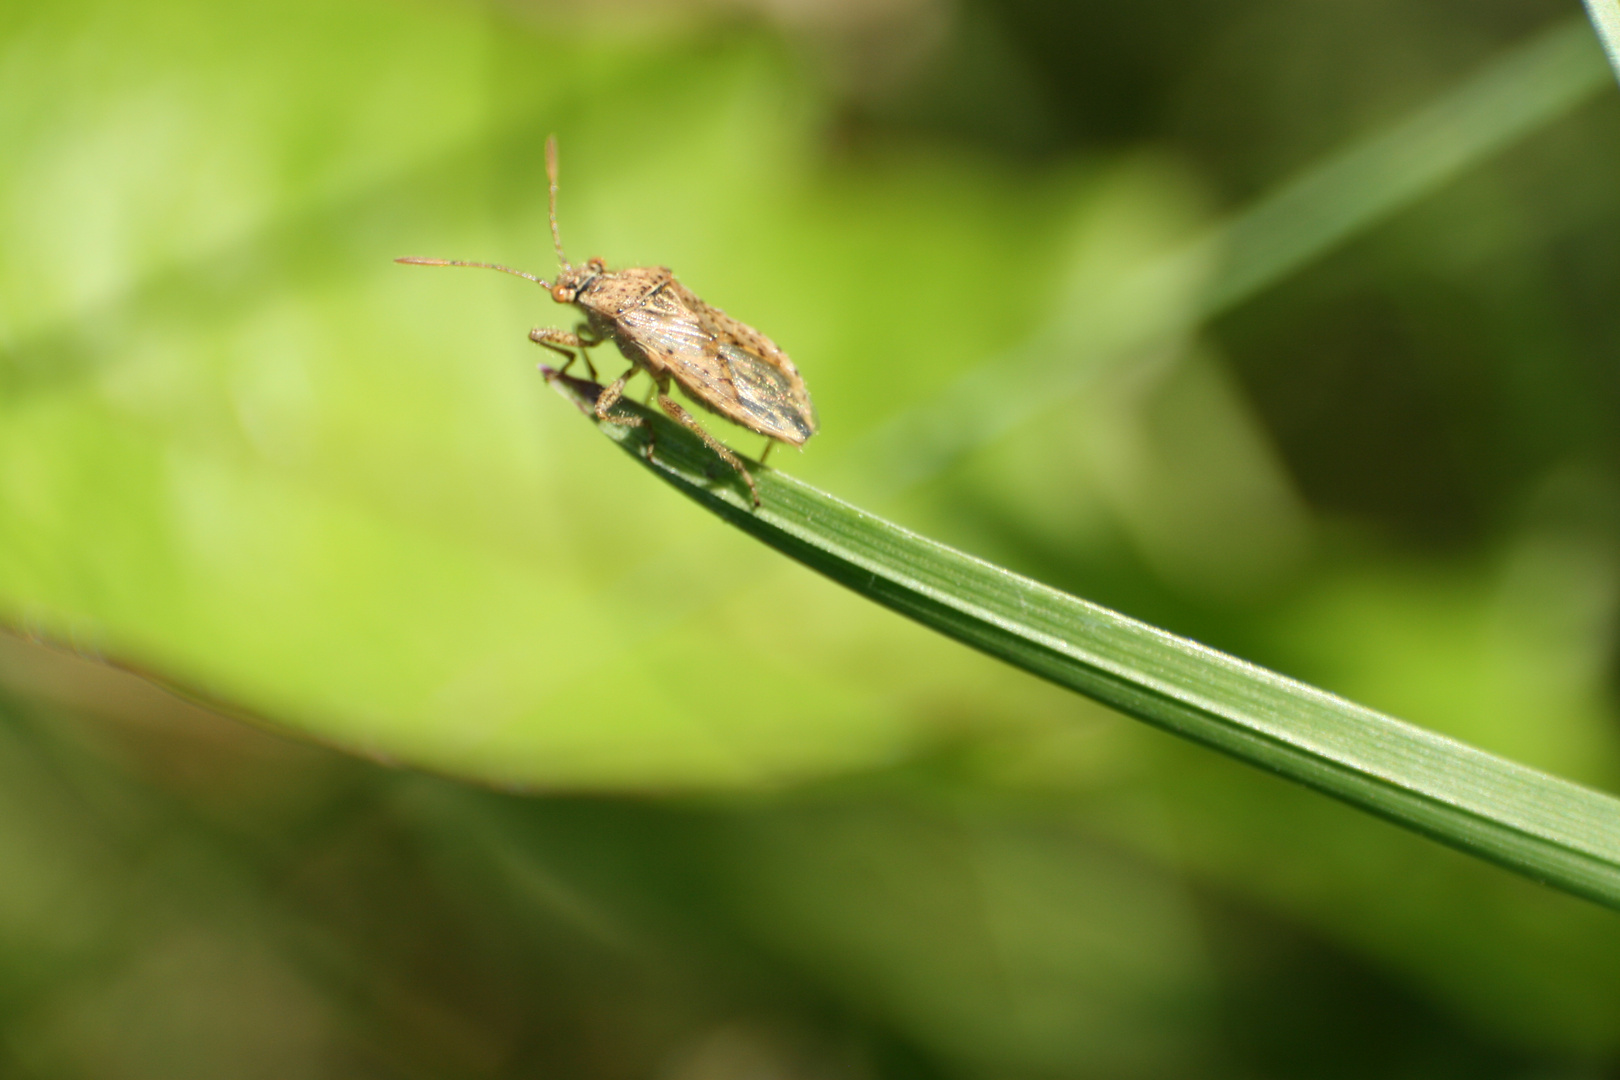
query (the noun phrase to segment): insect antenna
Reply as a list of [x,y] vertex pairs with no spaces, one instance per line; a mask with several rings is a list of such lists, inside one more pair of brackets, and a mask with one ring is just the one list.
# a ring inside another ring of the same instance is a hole
[[454,266],[488,268],[521,277],[536,283],[549,290],[551,286],[540,278],[529,273],[502,265],[485,262],[441,259],[422,257],[400,257],[393,260],[399,263],[430,266]]
[[548,136],[545,148],[546,166],[549,183],[549,220],[556,253],[563,270],[571,269],[571,265],[567,259],[561,242],[557,218],[558,172],[557,139],[553,134]]

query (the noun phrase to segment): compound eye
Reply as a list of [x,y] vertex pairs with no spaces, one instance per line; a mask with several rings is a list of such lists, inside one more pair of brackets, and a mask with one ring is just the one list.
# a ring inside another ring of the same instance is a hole
[[601,257],[592,257],[587,262],[586,267],[597,274],[606,272],[605,260]]
[[576,290],[570,286],[558,284],[552,287],[551,293],[554,300],[559,303],[571,303],[575,300]]

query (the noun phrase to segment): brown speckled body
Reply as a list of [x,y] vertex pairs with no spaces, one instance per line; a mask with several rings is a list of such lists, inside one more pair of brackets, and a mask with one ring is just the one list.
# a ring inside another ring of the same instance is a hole
[[799,447],[816,431],[817,421],[806,387],[791,359],[765,335],[704,302],[679,282],[668,268],[634,268],[608,272],[598,259],[560,275],[553,296],[575,304],[586,313],[588,330],[598,339],[611,339],[630,363],[647,371],[657,384],[672,379],[693,402],[754,432]]
[[551,285],[529,273],[496,264],[410,257],[396,261],[427,265],[482,266],[526,278],[549,290],[555,302],[579,306],[587,320],[573,332],[551,327],[535,327],[528,336],[535,342],[568,358],[558,373],[565,373],[576,360],[583,359],[594,380],[597,374],[585,350],[611,339],[632,367],[601,391],[594,413],[600,421],[630,425],[645,423],[640,417],[612,413],[628,379],[641,370],[651,377],[660,409],[694,433],[745,480],[758,507],[758,487],[738,456],[715,439],[668,394],[672,381],[697,405],[772,440],[801,447],[819,426],[805,383],[790,358],[764,334],[702,301],[663,267],[638,267],[610,272],[600,257],[575,267],[564,255],[556,220],[557,167],[555,138],[545,145],[550,188],[550,224],[561,269]]

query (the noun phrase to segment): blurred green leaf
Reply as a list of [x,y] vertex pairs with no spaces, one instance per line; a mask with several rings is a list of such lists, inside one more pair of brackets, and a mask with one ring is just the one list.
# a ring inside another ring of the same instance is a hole
[[[762,720],[750,687],[710,678],[714,648],[700,635],[672,632],[719,576],[733,585],[764,561],[725,541],[664,572],[691,576],[662,599],[620,584],[627,567],[657,557],[640,539],[710,528],[676,500],[625,508],[564,418],[533,407],[544,393],[523,331],[550,300],[488,281],[404,270],[388,259],[411,251],[493,255],[515,263],[549,251],[542,144],[557,129],[564,149],[564,238],[584,251],[656,251],[748,311],[790,311],[780,322],[825,325],[785,301],[793,291],[810,311],[838,306],[859,338],[897,296],[921,310],[951,304],[923,275],[882,296],[844,268],[861,245],[938,246],[938,272],[961,277],[991,249],[1026,252],[1041,206],[1072,197],[1054,184],[1017,228],[986,227],[964,210],[985,203],[986,170],[959,170],[922,197],[904,169],[828,202],[798,180],[813,119],[802,83],[762,32],[729,31],[692,52],[665,34],[639,44],[580,36],[537,71],[531,58],[553,42],[510,20],[459,7],[285,3],[270,17],[180,0],[168,5],[80,12],[45,3],[13,10],[28,26],[5,41],[0,217],[11,223],[0,266],[0,620],[123,661],[296,729],[368,754],[502,783],[616,788],[727,787],[861,767],[889,758],[935,723],[923,713],[891,710],[859,686],[777,661],[784,706]],[[625,156],[613,122],[653,93],[684,118],[679,131],[649,132],[641,151],[673,163],[651,199],[636,156]],[[996,338],[940,324],[921,344],[949,343],[965,361]],[[664,635],[627,653],[614,590],[636,593],[636,635]],[[779,285],[762,289],[756,260],[790,247],[803,252]],[[36,110],[25,87],[59,80],[62,87]],[[986,286],[1016,312],[1013,282]],[[831,367],[818,392],[836,400],[839,381]],[[603,85],[579,96],[584,69]],[[606,694],[599,666],[619,667]]]
[[[916,535],[782,474],[760,469],[756,478],[764,505],[755,510],[740,478],[690,433],[647,410],[627,404],[643,425],[599,424],[609,438],[683,493],[742,530],[858,593],[975,648],[1160,727],[1302,783],[1459,848],[1576,894],[1620,908],[1620,800],[1474,749],[1045,586]],[[596,401],[597,384],[555,375],[552,383],[587,414]]]

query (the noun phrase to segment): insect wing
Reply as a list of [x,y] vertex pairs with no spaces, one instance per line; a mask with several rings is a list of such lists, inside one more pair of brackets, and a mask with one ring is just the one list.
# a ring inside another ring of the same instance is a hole
[[738,345],[728,343],[719,345],[718,354],[736,391],[738,408],[750,418],[747,427],[800,446],[815,432],[814,413],[807,415],[796,399],[795,388],[783,371],[763,358],[747,351]]
[[800,446],[817,430],[817,419],[806,388],[790,358],[768,338],[752,327],[733,318],[684,290],[686,303],[696,315],[701,326],[716,339],[718,354],[737,389],[739,408],[752,419],[743,422],[754,430]]
[[[722,376],[714,357],[714,339],[668,289],[660,289],[641,298],[639,302],[618,313],[616,317],[621,336],[631,341],[646,353],[656,368],[666,368],[684,383],[695,382],[713,397],[731,397],[729,390],[715,384]],[[708,378],[693,380],[692,373],[704,367],[713,369]]]
[[746,428],[799,446],[815,431],[813,415],[797,403],[792,379],[762,356],[747,350],[720,327],[704,326],[713,311],[694,297],[684,298],[668,286],[647,297],[643,303],[618,315],[620,326],[656,364],[666,368],[696,402]]

